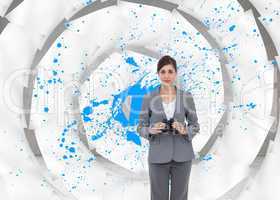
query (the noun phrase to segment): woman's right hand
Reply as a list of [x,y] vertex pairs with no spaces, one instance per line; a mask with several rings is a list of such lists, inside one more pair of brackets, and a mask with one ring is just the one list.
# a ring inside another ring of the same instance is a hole
[[149,132],[152,134],[157,134],[161,133],[161,131],[165,126],[166,125],[162,122],[158,122],[156,123],[151,127],[149,127]]

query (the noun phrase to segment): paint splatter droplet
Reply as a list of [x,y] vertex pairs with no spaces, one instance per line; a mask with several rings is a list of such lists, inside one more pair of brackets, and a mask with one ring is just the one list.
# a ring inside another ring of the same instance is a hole
[[61,43],[57,43],[57,47],[59,48],[63,45]]
[[70,147],[69,150],[71,153],[75,153],[75,148],[74,147]]
[[44,107],[44,112],[48,112],[49,110],[49,108],[48,107]]
[[232,31],[230,32],[234,31],[235,27],[236,29],[236,25],[232,25],[229,29],[229,31]]

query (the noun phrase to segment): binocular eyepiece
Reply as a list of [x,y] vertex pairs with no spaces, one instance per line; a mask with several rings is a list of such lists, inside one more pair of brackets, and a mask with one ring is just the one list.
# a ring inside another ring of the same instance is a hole
[[172,125],[174,122],[175,121],[174,118],[172,118],[168,120],[167,119],[163,119],[163,121],[162,121],[165,125],[166,126],[162,129],[161,129],[163,133],[166,133],[175,135],[179,134],[178,130],[176,130],[176,129],[172,127]]

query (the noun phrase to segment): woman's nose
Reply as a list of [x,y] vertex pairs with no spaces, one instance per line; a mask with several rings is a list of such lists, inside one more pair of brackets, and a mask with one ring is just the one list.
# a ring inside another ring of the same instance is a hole
[[167,73],[163,76],[166,78],[170,77],[171,76]]

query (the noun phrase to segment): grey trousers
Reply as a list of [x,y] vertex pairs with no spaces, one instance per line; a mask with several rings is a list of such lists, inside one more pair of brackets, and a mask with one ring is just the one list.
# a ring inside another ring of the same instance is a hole
[[188,200],[188,186],[190,173],[192,164],[192,160],[184,162],[177,162],[172,160],[171,162],[165,163],[149,163],[149,172],[150,182],[151,196],[151,200],[169,200],[169,181],[171,181],[171,187],[170,200]]

